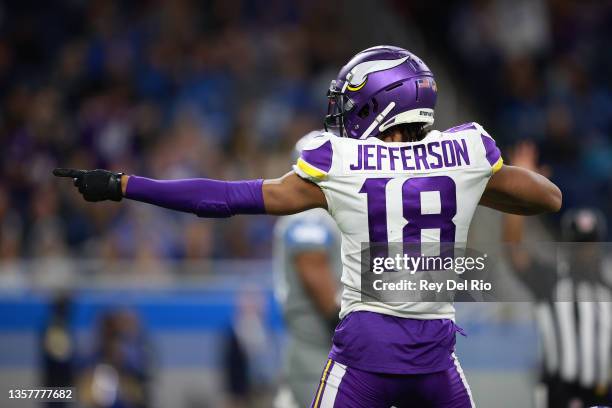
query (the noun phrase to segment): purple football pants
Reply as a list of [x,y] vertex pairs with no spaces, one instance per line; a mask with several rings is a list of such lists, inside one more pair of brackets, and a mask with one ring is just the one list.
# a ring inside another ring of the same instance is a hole
[[314,397],[311,408],[468,408],[474,407],[470,390],[458,361],[454,355],[455,362],[454,366],[444,371],[425,374],[389,374],[370,372],[346,366],[329,359],[323,372],[320,384]]

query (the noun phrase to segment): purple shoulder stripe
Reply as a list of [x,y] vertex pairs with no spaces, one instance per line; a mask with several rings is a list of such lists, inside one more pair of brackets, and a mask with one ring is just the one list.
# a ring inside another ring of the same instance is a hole
[[475,124],[474,122],[471,122],[467,123],[450,128],[442,132],[445,133],[454,133],[465,130],[472,129],[477,129]]
[[486,157],[491,166],[497,163],[497,162],[501,156],[501,153],[494,140],[490,137],[481,134],[481,138],[486,152]]
[[328,140],[320,146],[315,149],[309,150],[303,150],[301,154],[301,158],[309,164],[324,172],[328,172],[331,168],[332,164],[332,155],[333,157],[331,141]]

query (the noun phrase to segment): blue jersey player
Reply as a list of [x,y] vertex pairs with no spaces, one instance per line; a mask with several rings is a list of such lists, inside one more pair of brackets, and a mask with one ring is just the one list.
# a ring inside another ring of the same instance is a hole
[[465,242],[471,218],[478,204],[509,213],[529,215],[560,210],[561,191],[546,178],[526,169],[505,165],[493,138],[477,123],[467,123],[444,131],[432,130],[437,89],[433,74],[420,58],[400,47],[378,46],[359,52],[342,68],[330,87],[326,131],[306,146],[292,171],[275,180],[224,181],[205,179],[163,181],[100,170],[55,169],[54,175],[71,178],[87,201],[120,200],[124,197],[206,217],[227,217],[237,214],[258,214],[289,215],[315,208],[325,208],[334,220],[342,236],[342,282],[341,321],[335,331],[331,352],[312,402],[313,407],[355,408],[428,407],[460,408],[473,406],[472,396],[454,352],[455,335],[454,310],[452,303],[390,303],[360,301],[360,280],[361,244],[368,242]]
[[[275,226],[273,254],[274,258],[275,292],[282,309],[288,331],[288,341],[284,356],[283,376],[285,384],[278,393],[275,408],[308,407],[312,399],[313,390],[318,386],[321,373],[321,365],[325,363],[330,348],[333,331],[338,321],[339,310],[341,265],[340,252],[340,236],[334,221],[325,210],[318,208],[281,218]],[[299,157],[304,146],[320,135],[321,131],[314,131],[305,136],[296,144],[294,162]]]

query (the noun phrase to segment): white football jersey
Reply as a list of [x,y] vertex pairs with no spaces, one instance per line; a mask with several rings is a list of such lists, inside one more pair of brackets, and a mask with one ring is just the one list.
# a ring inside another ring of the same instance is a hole
[[361,302],[361,252],[363,243],[408,242],[466,242],[470,222],[490,176],[502,167],[503,163],[500,152],[491,136],[477,123],[468,123],[443,131],[430,131],[423,140],[416,142],[388,143],[376,138],[361,140],[337,137],[329,133],[323,133],[311,141],[304,149],[294,168],[298,175],[317,184],[325,194],[330,214],[334,219],[342,235],[341,255],[343,266],[342,279],[343,287],[341,318],[353,311],[369,311],[401,317],[424,319],[454,318],[454,306],[447,302],[365,303]]

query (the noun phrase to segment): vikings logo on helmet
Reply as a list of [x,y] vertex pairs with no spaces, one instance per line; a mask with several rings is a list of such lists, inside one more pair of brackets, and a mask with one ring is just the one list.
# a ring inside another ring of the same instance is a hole
[[325,124],[326,130],[331,131],[341,136],[362,139],[375,136],[392,126],[404,123],[422,123],[426,125],[432,124],[437,94],[437,87],[431,71],[417,56],[402,48],[390,46],[380,46],[367,49],[357,54],[340,71],[337,79],[332,81],[328,92],[329,104]]
[[357,91],[365,85],[368,74],[393,68],[405,62],[409,58],[407,57],[393,60],[384,60],[366,61],[355,66],[347,75],[346,82],[346,86],[349,91]]

